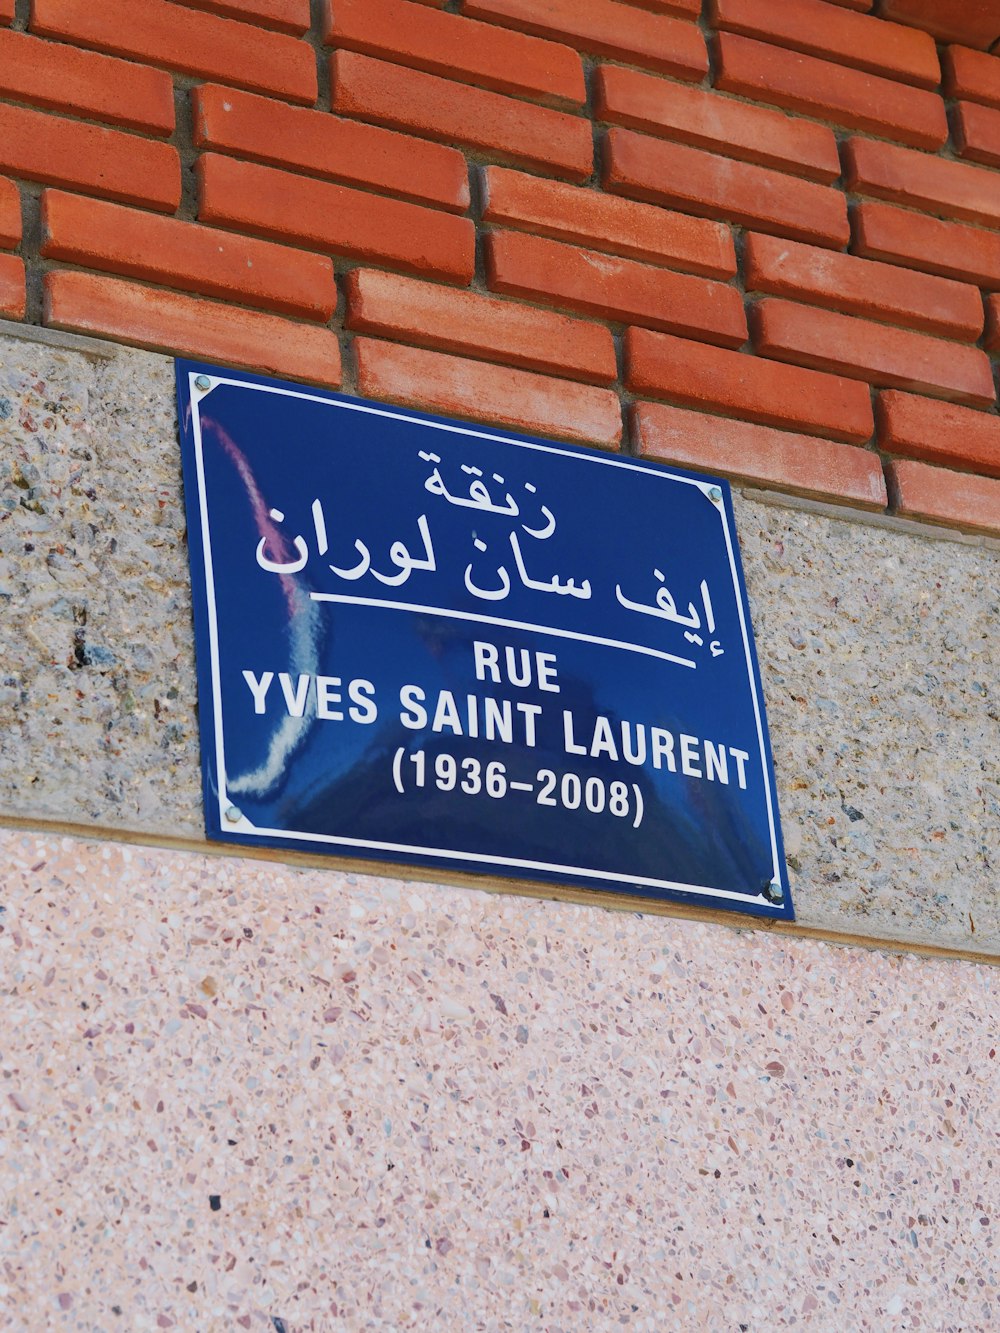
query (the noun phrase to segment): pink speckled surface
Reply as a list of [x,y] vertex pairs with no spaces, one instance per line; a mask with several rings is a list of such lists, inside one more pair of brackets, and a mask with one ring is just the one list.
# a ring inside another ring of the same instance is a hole
[[481,1330],[994,1329],[998,1326],[996,972],[970,963],[901,957],[680,921],[230,859],[10,832],[0,834],[0,986],[0,1324],[15,1330]]

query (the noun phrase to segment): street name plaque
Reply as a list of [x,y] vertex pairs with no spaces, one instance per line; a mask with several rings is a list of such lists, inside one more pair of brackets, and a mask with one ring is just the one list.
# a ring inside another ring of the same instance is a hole
[[177,361],[177,384],[196,630],[206,829],[210,839],[597,889],[637,899],[688,902],[792,920],[764,707],[728,486],[724,481],[625,457],[506,433],[212,366]]

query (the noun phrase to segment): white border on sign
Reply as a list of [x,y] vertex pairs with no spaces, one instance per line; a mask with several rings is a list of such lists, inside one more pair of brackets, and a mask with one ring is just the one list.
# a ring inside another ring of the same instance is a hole
[[[706,495],[713,483],[674,473],[662,466],[650,467],[639,461],[595,452],[592,456],[550,444],[412,416],[405,412],[232,377],[210,373],[211,389],[201,393],[194,382],[204,372],[188,371],[188,386],[196,458],[209,631],[220,825],[236,832],[270,838],[312,842],[412,856],[488,864],[639,886],[636,876],[561,864],[484,854],[255,826],[243,816],[236,824],[227,822],[226,812],[233,804],[227,793],[217,615],[199,403],[216,387],[223,385],[309,401],[329,407],[402,421],[422,427],[569,457],[592,464],[642,471],[651,476],[693,486]],[[761,705],[757,687],[731,529],[725,505],[712,505],[721,518],[738,612],[759,747],[772,855],[772,879],[782,883]],[[748,894],[666,880],[642,878],[640,885],[746,903]],[[500,618],[474,616],[436,608],[410,607],[357,597],[317,594],[315,600],[353,602],[428,611],[495,624]],[[642,651],[689,666],[686,660],[633,645],[595,638],[590,641],[633,651]],[[759,910],[781,912],[781,904],[760,903]],[[523,624],[519,628],[559,633],[546,627]],[[590,636],[571,634],[582,639]]]

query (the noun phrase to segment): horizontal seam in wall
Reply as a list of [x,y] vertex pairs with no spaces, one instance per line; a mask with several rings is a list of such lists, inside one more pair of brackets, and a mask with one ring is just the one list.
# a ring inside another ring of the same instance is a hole
[[84,355],[110,360],[120,354],[120,345],[87,336],[19,322],[0,320],[0,336],[26,342],[33,342],[72,350]]
[[485,875],[472,880],[460,874],[426,866],[313,855],[293,851],[231,845],[173,836],[50,820],[36,820],[0,815],[0,830],[74,837],[84,841],[113,843],[290,866],[294,868],[346,872],[391,878],[407,882],[427,883],[429,870],[436,881],[448,887],[548,901],[560,901],[597,910],[622,911],[721,926],[743,932],[757,931],[794,939],[809,939],[843,947],[1000,967],[1000,955],[960,948],[856,934],[657,901],[522,880],[498,880]]
[[[834,504],[775,490],[767,490],[733,483],[747,500],[816,513],[825,517],[879,528],[931,540],[951,542],[982,549],[1000,551],[1000,539],[985,534],[967,533],[956,529],[882,512],[856,508],[849,504]],[[980,473],[960,473],[964,475],[979,477]]]

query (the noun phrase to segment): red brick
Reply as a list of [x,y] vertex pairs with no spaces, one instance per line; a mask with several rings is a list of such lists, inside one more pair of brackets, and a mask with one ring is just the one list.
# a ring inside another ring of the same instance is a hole
[[318,88],[314,53],[308,45],[295,38],[207,13],[194,11],[164,0],[99,0],[33,0],[31,26],[33,32],[118,55],[127,56],[188,74],[212,78],[307,103],[315,102]]
[[739,347],[748,337],[741,295],[735,288],[703,279],[517,232],[500,232],[487,237],[487,281],[491,290],[548,302],[573,310],[683,334],[728,347]]
[[925,461],[967,468],[989,475],[1000,477],[1000,419],[996,415],[894,390],[885,390],[877,397],[876,418],[879,447],[885,452]]
[[24,261],[19,257],[10,255],[0,255],[0,313],[7,319],[24,320],[26,311],[26,290]]
[[668,13],[691,19],[696,19],[700,16],[702,5],[701,0],[628,0],[635,6],[658,13]]
[[0,0],[0,25],[10,25],[14,20],[14,0]]
[[540,5],[537,0],[465,0],[464,13],[542,36],[552,36],[591,54],[608,56],[662,71],[675,77],[699,82],[708,70],[707,50],[700,31],[694,23],[642,10],[615,0],[546,0]]
[[619,66],[603,65],[597,70],[595,106],[596,117],[700,147],[715,148],[727,156],[791,171],[825,183],[839,178],[841,169],[836,140],[830,129],[779,112],[722,97],[714,91],[693,88]]
[[753,164],[740,163],[695,149],[658,140],[626,130],[613,129],[608,131],[603,176],[606,190],[659,203],[670,203],[700,215],[721,219],[781,235],[836,247],[845,245],[850,236],[845,196],[838,190],[794,178]]
[[1000,107],[1000,59],[994,56],[953,44],[945,49],[942,60],[944,93],[949,97],[966,99]]
[[887,471],[890,495],[896,512],[902,515],[922,518],[944,525],[994,533],[1000,530],[1000,480],[955,472],[916,461],[901,460],[890,462]]
[[785,296],[847,313],[954,337],[964,341],[976,341],[983,329],[983,303],[977,287],[916,273],[898,267],[753,233],[747,236],[745,255],[745,280],[747,290]]
[[717,27],[802,52],[822,57],[928,89],[935,88],[941,79],[934,40],[922,31],[870,17],[833,8],[826,0],[710,0],[709,15]]
[[620,403],[613,391],[544,376],[525,371],[359,337],[355,342],[358,369],[357,390],[366,396],[512,428],[613,448],[620,444],[622,429]]
[[813,368],[823,367],[883,387],[918,388],[934,396],[975,405],[991,405],[995,392],[989,360],[981,350],[865,320],[811,308],[769,297],[755,306],[751,321],[756,346],[763,355]]
[[570,47],[451,14],[435,13],[404,0],[325,0],[324,42],[496,91],[532,98],[550,104],[584,105],[586,94],[581,57]]
[[855,235],[854,252],[870,258],[887,260],[931,273],[973,282],[987,288],[1000,288],[1000,234],[952,222],[947,222],[886,204],[866,201],[858,205],[853,212]]
[[710,277],[729,278],[736,274],[735,252],[731,234],[723,225],[637,202],[496,167],[487,167],[484,173],[484,222],[498,222],[556,238],[583,243],[591,248],[656,263],[666,264]]
[[327,112],[292,106],[265,97],[212,85],[201,85],[193,93],[193,131],[196,147],[210,148],[323,177],[355,183],[389,193],[430,201],[451,211],[462,212],[469,207],[468,167],[462,154],[454,149],[378,127],[334,117]]
[[271,314],[250,311],[116,279],[72,271],[53,271],[44,276],[44,322],[47,326],[98,336],[135,346],[214,360],[222,363],[336,387],[342,378],[338,337],[327,328],[293,322]]
[[15,182],[0,176],[0,247],[13,248],[20,244],[22,231],[22,222],[20,194]]
[[143,204],[170,213],[178,207],[181,194],[180,163],[176,149],[164,143],[146,140],[117,130],[100,128],[21,107],[0,104],[0,166],[23,178],[75,188],[125,202]]
[[197,163],[200,220],[278,239],[304,242],[310,247],[353,258],[379,261],[403,270],[463,284],[470,283],[474,266],[474,224],[469,220],[399,200],[376,197],[342,186],[206,153]]
[[917,147],[936,149],[945,143],[949,129],[941,96],[800,53],[793,53],[745,37],[724,33],[714,39],[718,63],[716,86],[721,89],[827,120],[841,126],[864,130]]
[[860,12],[867,13],[873,9],[874,5],[874,0],[826,0],[827,3],[835,4],[845,8]]
[[796,428],[847,442],[865,442],[874,430],[868,387],[842,377],[806,370],[742,353],[722,350],[643,329],[629,328],[625,335],[627,388],[639,394],[661,397],[683,404],[713,410],[766,425]]
[[300,36],[310,28],[311,21],[309,0],[174,0],[188,7],[212,12],[225,17],[258,23],[263,26]]
[[564,375],[606,385],[617,378],[615,350],[610,332],[600,325],[512,302],[374,271],[355,270],[347,275],[348,312],[346,326],[353,331],[377,334],[446,351],[479,354],[528,369]]
[[991,293],[986,300],[986,334],[982,344],[988,349],[995,352],[1000,351],[1000,296]]
[[953,110],[952,117],[953,139],[957,153],[965,159],[993,166],[1000,164],[1000,110],[968,102],[958,102]]
[[456,141],[510,160],[546,170],[573,180],[585,180],[593,171],[593,150],[590,122],[565,113],[431,75],[393,65],[352,52],[342,51],[332,55],[332,111],[452,143]]
[[120,275],[154,281],[167,286],[327,322],[336,306],[337,295],[331,260],[317,255],[171,218],[166,218],[113,204],[48,190],[42,198],[42,256]]
[[0,96],[157,134],[171,134],[175,123],[172,80],[166,73],[65,45],[58,45],[18,32],[0,31]]
[[633,411],[640,456],[761,483],[767,487],[870,509],[883,509],[887,502],[880,457],[864,448],[660,404],[638,403]]
[[1000,228],[1000,176],[968,164],[950,161],[871,140],[852,138],[844,146],[846,186],[852,191],[903,203],[951,218],[979,223],[988,227]]
[[987,47],[993,44],[1000,33],[995,0],[881,0],[880,12],[884,17],[925,30],[940,41],[957,42],[970,46]]

